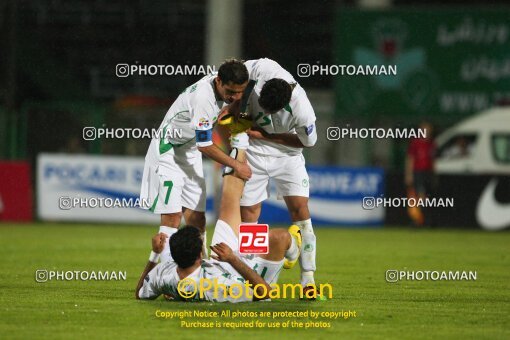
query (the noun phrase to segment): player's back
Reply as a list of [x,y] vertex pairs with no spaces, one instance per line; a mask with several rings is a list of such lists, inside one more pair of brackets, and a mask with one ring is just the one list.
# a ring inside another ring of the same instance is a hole
[[293,76],[291,74],[275,61],[267,58],[260,58],[262,59],[250,60],[246,61],[245,65],[248,71],[250,80],[254,80],[257,82],[253,90],[259,95],[261,90],[263,86],[267,81],[271,79],[276,78],[282,79],[286,81],[290,84],[293,84],[297,83]]
[[[245,64],[249,72],[250,79],[257,82],[249,98],[247,111],[251,114],[256,125],[271,134],[286,133],[296,133],[296,129],[302,129],[306,128],[313,129],[313,125],[316,119],[314,111],[304,89],[296,82],[292,75],[276,62],[270,59],[264,58],[260,59],[246,61]],[[290,102],[281,110],[273,114],[267,114],[260,106],[258,102],[262,88],[267,81],[274,78],[282,79],[289,83],[293,88]],[[302,152],[302,148],[297,148],[269,142],[262,140],[258,140],[250,139],[250,147],[248,152],[279,157],[290,155],[297,155]]]

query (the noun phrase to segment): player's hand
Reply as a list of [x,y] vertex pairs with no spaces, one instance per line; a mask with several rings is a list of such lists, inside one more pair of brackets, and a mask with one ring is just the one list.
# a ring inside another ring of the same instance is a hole
[[262,129],[258,127],[253,127],[249,129],[248,128],[247,133],[250,139],[266,139],[266,138],[268,134]]
[[210,246],[211,249],[216,255],[211,254],[211,257],[216,260],[229,263],[234,259],[236,258],[236,256],[230,247],[226,244],[222,242],[218,244]]
[[240,114],[240,110],[241,100],[237,100],[222,108],[218,117],[218,121],[220,122],[221,121],[227,117],[233,117],[233,120],[236,121],[238,120]]
[[152,249],[154,252],[159,254],[160,253],[163,251],[165,244],[167,241],[167,235],[163,233],[157,233],[152,239]]
[[251,168],[249,166],[246,161],[242,162],[237,161],[234,169],[235,171],[235,175],[240,178],[246,181],[247,180],[249,180],[251,178],[252,174]]
[[232,114],[236,120],[239,118],[241,105],[241,100],[236,100],[228,105],[227,108],[228,108],[228,112]]

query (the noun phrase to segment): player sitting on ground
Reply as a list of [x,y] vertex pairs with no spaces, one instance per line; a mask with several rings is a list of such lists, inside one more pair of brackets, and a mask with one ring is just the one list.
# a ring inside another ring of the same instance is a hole
[[[178,300],[184,300],[177,288],[190,292],[197,288],[193,285],[179,286],[179,282],[186,278],[193,280],[198,285],[201,279],[217,280],[218,291],[210,290],[205,291],[203,297],[198,293],[191,298],[195,300],[200,299],[217,302],[241,302],[267,299],[271,290],[269,284],[276,283],[285,258],[291,261],[298,261],[301,238],[297,227],[293,226],[288,231],[283,229],[272,229],[269,233],[269,254],[254,256],[241,256],[231,249],[237,249],[238,239],[238,227],[241,221],[240,210],[240,199],[245,183],[233,171],[224,178],[219,219],[216,226],[211,248],[214,254],[211,261],[202,259],[202,242],[199,230],[191,226],[185,226],[172,235],[169,241],[171,258],[165,262],[157,263],[157,258],[168,241],[166,235],[162,233],[155,235],[152,240],[152,246],[153,252],[139,280],[136,290],[136,299],[154,299],[163,294]],[[236,146],[247,148],[248,138],[246,134],[242,133],[231,140],[240,143]],[[232,153],[238,161],[244,161],[244,149],[234,148]],[[253,287],[257,287],[257,294],[253,294],[252,288],[238,284],[248,280]],[[231,296],[224,292],[225,287],[236,287]]]

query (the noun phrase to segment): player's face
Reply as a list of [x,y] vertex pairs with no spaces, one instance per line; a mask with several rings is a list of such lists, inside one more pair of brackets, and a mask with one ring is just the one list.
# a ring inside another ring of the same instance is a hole
[[239,85],[232,82],[227,83],[223,83],[219,78],[216,78],[216,87],[217,91],[220,96],[225,102],[229,104],[235,101],[240,100],[247,85],[248,81],[243,84]]

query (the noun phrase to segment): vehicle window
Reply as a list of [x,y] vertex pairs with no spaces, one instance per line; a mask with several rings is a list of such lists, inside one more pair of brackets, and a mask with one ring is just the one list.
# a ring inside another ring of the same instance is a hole
[[492,137],[492,153],[494,158],[497,162],[506,163],[510,163],[510,134],[493,134]]
[[477,134],[473,133],[471,134],[458,134],[453,136],[439,148],[437,155],[438,158],[445,159],[458,159],[468,157],[471,155],[476,144],[477,138]]

